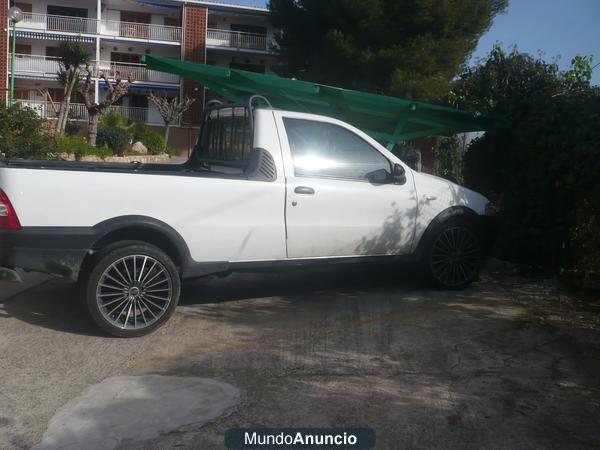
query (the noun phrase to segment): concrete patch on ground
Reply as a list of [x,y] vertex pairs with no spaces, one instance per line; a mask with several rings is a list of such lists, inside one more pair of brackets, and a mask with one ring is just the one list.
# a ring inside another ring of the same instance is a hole
[[150,375],[148,376],[123,376],[109,378],[91,387],[81,396],[71,400],[56,413],[49,423],[41,443],[33,448],[37,450],[46,449],[114,449],[125,440],[144,440],[156,437],[163,433],[193,424],[198,425],[217,418],[238,403],[240,396],[239,389],[229,384],[205,378]]

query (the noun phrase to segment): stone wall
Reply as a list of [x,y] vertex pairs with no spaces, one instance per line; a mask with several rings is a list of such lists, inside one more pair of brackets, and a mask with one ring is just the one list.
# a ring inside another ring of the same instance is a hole
[[[169,163],[171,158],[168,154],[157,155],[121,156],[111,156],[104,159],[97,156],[84,156],[80,161],[84,162],[127,163],[139,162],[142,163]],[[75,155],[63,153],[58,156],[64,160],[71,161],[75,161]]]

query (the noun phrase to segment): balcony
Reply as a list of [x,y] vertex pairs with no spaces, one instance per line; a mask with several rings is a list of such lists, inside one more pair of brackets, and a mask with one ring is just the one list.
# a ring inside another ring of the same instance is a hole
[[103,37],[116,37],[146,42],[153,41],[180,43],[182,38],[182,28],[172,26],[105,20],[99,20],[91,18],[84,18],[31,13],[24,13],[22,21],[17,24],[17,29],[45,32],[56,32],[83,35],[99,35]]
[[148,70],[144,64],[125,63],[102,61],[96,65],[96,76],[103,72],[108,79],[114,79],[120,77],[124,79],[130,76],[134,82],[145,82],[171,84],[179,84],[180,80],[178,75],[151,70]]
[[270,52],[275,43],[274,39],[270,36],[262,34],[258,34],[216,29],[207,29],[207,47],[214,47],[238,49],[259,51],[266,52]]
[[26,29],[40,31],[54,31],[67,33],[97,35],[97,19],[51,15],[35,13],[23,13],[23,20],[17,24],[17,28],[22,29]]
[[[60,69],[59,62],[59,58],[34,55],[19,54],[15,54],[15,75],[27,78],[44,78],[57,79],[57,73]],[[9,62],[11,57],[9,53]]]
[[[112,106],[109,110],[121,112],[125,118],[139,120],[152,125],[165,125],[154,106],[146,108],[138,107]],[[35,110],[41,118],[48,119],[55,119],[57,115],[49,101],[16,100],[21,106],[31,108]],[[69,116],[70,120],[88,122],[88,113],[84,104],[76,103],[71,103],[69,107]],[[59,103],[55,102],[57,109]]]
[[[105,61],[94,62],[94,76],[98,77],[100,73],[104,73],[108,79],[114,79],[118,77],[126,78],[131,75],[134,82],[144,82],[166,84],[179,84],[179,76],[172,74],[149,70],[142,64],[125,63]],[[15,76],[27,78],[40,78],[57,79],[57,73],[60,69],[59,62],[59,58],[39,55],[15,54]]]
[[127,22],[106,20],[102,20],[101,25],[100,34],[104,36],[112,36],[147,41],[181,42],[182,36],[182,28],[178,27],[140,23]]

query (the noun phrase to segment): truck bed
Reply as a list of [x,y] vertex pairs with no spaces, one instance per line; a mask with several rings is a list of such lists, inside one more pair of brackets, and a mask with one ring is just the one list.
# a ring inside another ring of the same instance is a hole
[[5,159],[0,161],[0,168],[9,168],[66,171],[89,172],[122,173],[131,174],[159,175],[184,176],[206,177],[209,178],[215,177],[236,179],[237,178],[243,178],[243,172],[238,168],[232,168],[221,166],[214,166],[209,170],[194,167],[189,160],[182,164],[158,164],[154,163],[150,164],[140,163],[105,163],[57,160],[11,160]]

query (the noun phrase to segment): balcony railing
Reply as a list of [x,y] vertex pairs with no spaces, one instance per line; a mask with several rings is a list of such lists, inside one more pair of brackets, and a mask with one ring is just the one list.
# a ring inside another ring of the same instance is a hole
[[[173,74],[165,73],[147,69],[145,65],[141,64],[126,63],[103,61],[94,63],[95,73],[92,75],[98,77],[102,72],[110,79],[114,79],[118,77],[125,79],[131,76],[134,82],[140,81],[147,82],[179,84],[179,77]],[[45,78],[56,78],[57,73],[60,69],[59,62],[59,58],[39,55],[15,54],[15,75]]]
[[113,79],[120,77],[125,79],[131,76],[134,82],[142,81],[151,82],[177,84],[179,83],[179,76],[174,74],[166,73],[147,69],[146,65],[139,64],[102,61],[98,65],[97,73],[104,72],[108,79]]
[[[48,78],[57,78],[57,73],[60,69],[59,64],[59,58],[37,55],[15,54],[15,74],[20,75]],[[9,61],[10,59],[10,53],[9,55]]]
[[129,22],[102,20],[101,34],[137,39],[180,42],[182,38],[182,28],[170,26]]
[[24,13],[22,21],[17,24],[17,28],[23,28],[34,29],[44,31],[55,31],[82,34],[97,34],[98,29],[97,25],[98,21],[92,18],[84,18],[67,16],[51,15],[35,13]]
[[[156,125],[164,125],[157,112],[151,108],[118,106],[117,105],[110,107],[110,111],[120,111],[126,119],[135,119]],[[50,102],[27,100],[17,100],[18,103],[24,107],[29,107],[35,110],[39,116],[45,119],[53,119],[57,117],[56,113]],[[70,103],[69,110],[69,119],[77,121],[88,121],[88,113],[84,104],[76,103]],[[58,108],[58,101],[54,103]]]
[[53,15],[34,13],[24,13],[22,21],[17,24],[17,28],[44,31],[52,31],[68,33],[96,35],[105,35],[113,37],[120,37],[145,40],[149,41],[151,40],[173,42],[181,42],[182,36],[182,28],[170,26],[162,25],[106,20],[106,19],[100,21],[96,19]]
[[215,47],[224,47],[240,49],[244,49],[264,51],[270,51],[274,43],[274,39],[270,36],[262,34],[249,33],[226,30],[214,29],[207,29],[207,45]]

